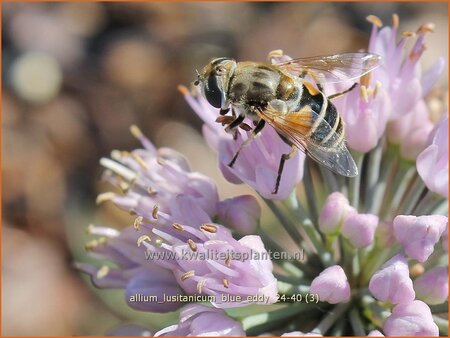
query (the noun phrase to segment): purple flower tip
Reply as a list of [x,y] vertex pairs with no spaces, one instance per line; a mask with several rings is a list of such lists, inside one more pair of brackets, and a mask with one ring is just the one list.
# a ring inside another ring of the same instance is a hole
[[218,214],[220,222],[225,225],[236,230],[242,234],[251,234],[255,233],[261,214],[261,208],[255,197],[250,195],[242,195],[219,202],[217,206]]
[[350,286],[344,271],[341,266],[335,265],[328,268],[321,272],[319,276],[312,281],[310,289],[310,293],[319,295],[320,301],[325,301],[332,304],[340,303],[349,301],[351,293]]
[[225,312],[221,309],[213,308],[197,304],[191,304],[184,307],[180,313],[180,319],[178,324],[167,327],[155,333],[154,337],[165,336],[245,336],[245,332],[240,323],[227,316]]
[[447,227],[448,221],[447,216],[435,215],[419,216],[419,217],[408,215],[401,215],[396,217],[393,222],[394,233],[397,240],[404,248],[406,254],[410,257],[416,259],[420,262],[425,262],[434,250],[434,246],[439,240],[441,236]]
[[438,327],[433,321],[433,320],[430,308],[423,302],[418,300],[416,300],[406,304],[400,304],[394,307],[391,316],[387,318],[384,324],[383,329],[386,335],[391,336],[439,336],[439,331]]
[[369,284],[369,290],[375,298],[381,301],[388,301],[394,304],[398,304],[409,303],[414,300],[415,294],[412,281],[409,277],[409,270],[406,258],[398,254],[385,263],[371,278]]
[[417,298],[422,300],[431,305],[435,304],[439,304],[445,302],[448,298],[448,267],[436,267],[431,269],[419,277],[414,281],[414,287],[416,291]]
[[330,194],[326,200],[318,221],[320,230],[326,234],[336,234],[340,229],[343,220],[351,210],[351,208],[347,199],[341,192],[335,192]]
[[365,214],[351,213],[345,220],[342,228],[342,232],[343,236],[347,238],[354,246],[360,248],[365,247],[369,245],[373,242],[375,231],[378,225],[379,220],[378,216],[371,214]]
[[384,337],[384,335],[378,330],[373,330],[369,332],[368,336],[375,336]]

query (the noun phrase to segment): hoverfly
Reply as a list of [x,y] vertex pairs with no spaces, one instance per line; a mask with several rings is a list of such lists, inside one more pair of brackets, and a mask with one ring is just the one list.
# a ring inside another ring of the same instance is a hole
[[[322,83],[336,83],[359,78],[379,66],[381,56],[369,53],[358,52],[293,59],[276,63],[253,62],[249,61],[239,62],[227,57],[216,58],[203,68],[194,84],[201,86],[202,94],[211,105],[220,109],[220,115],[217,121],[225,125],[227,132],[237,132],[238,127],[249,128],[243,121],[247,117],[254,121],[255,126],[248,138],[241,145],[229,164],[230,168],[234,165],[242,148],[260,132],[267,123],[273,127],[284,141],[291,146],[291,151],[281,156],[273,194],[277,194],[285,161],[292,157],[299,149],[323,166],[336,173],[348,177],[354,177],[358,175],[357,167],[345,144],[344,123],[331,100],[352,90],[357,84],[342,92],[327,96],[323,93]],[[282,51],[272,51],[268,57],[282,58]],[[231,107],[232,116],[226,116]]]

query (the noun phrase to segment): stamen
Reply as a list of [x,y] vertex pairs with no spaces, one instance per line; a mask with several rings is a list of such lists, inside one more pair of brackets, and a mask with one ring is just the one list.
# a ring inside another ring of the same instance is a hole
[[102,266],[97,272],[96,275],[97,279],[101,279],[105,277],[106,277],[110,270],[111,269],[107,266],[106,265]]
[[406,31],[404,32],[402,32],[401,35],[406,38],[412,37],[416,35],[414,32]]
[[98,246],[107,242],[106,238],[103,237],[101,238],[90,241],[86,243],[85,244],[85,249],[89,251],[90,251],[94,249]]
[[138,216],[135,220],[133,225],[136,230],[138,231],[140,230],[140,226],[141,226],[143,222],[143,218],[142,216]]
[[174,229],[175,228],[176,230],[183,231],[184,229],[184,228],[181,224],[177,223],[173,223],[172,225]]
[[119,236],[121,232],[117,230],[112,228],[100,226],[97,226],[93,224],[90,224],[86,229],[87,234],[92,235],[104,236],[110,238],[114,238]]
[[101,158],[100,160],[100,164],[104,167],[111,170],[111,171],[129,181],[133,181],[137,176],[137,174],[128,168],[110,159],[106,158]]
[[378,27],[381,27],[383,24],[381,20],[381,19],[374,15],[370,15],[366,17],[366,20],[374,25]]
[[224,278],[226,279],[223,279],[223,283],[224,287],[229,288],[229,283],[228,279]]
[[195,272],[196,271],[193,270],[189,271],[185,273],[181,276],[181,281],[183,281],[193,276],[195,276]]
[[132,156],[140,166],[144,169],[148,170],[149,168],[149,166],[148,165],[140,155],[133,153],[132,152]]
[[131,187],[131,185],[123,181],[122,180],[119,184],[119,187],[123,193],[127,193]]
[[155,204],[152,211],[152,216],[156,221],[158,218],[159,205],[157,204]]
[[268,57],[269,59],[278,57],[282,57],[284,54],[283,50],[279,49],[275,50],[273,50],[269,52]]
[[187,239],[189,240],[187,242],[192,251],[195,252],[197,251],[197,246],[195,242],[191,239]]
[[410,271],[410,275],[412,278],[416,278],[423,274],[425,271],[423,264],[417,263],[412,266],[411,265]]
[[151,196],[153,196],[157,194],[157,191],[152,189],[153,188],[149,187],[147,189],[147,193]]
[[197,291],[200,295],[202,292],[203,288],[206,284],[206,279],[204,279],[200,280],[197,284]]
[[435,28],[435,24],[433,23],[428,23],[419,27],[419,29],[417,31],[418,34],[425,33],[430,33],[434,32]]
[[112,200],[113,198],[117,196],[115,193],[111,192],[106,192],[98,195],[96,199],[96,204],[100,204],[104,202]]
[[183,95],[189,95],[189,90],[183,85],[178,85],[177,88],[179,92]]
[[137,246],[140,247],[140,245],[145,241],[149,241],[150,243],[151,239],[148,235],[143,235],[139,237],[137,241]]
[[370,83],[371,76],[371,72],[368,73],[361,77],[360,82],[361,85],[368,87]]
[[226,266],[229,267],[231,266],[231,257],[232,256],[228,255],[225,261]]
[[217,227],[215,225],[209,224],[204,224],[200,226],[200,229],[204,231],[212,233],[216,233],[217,231]]
[[163,243],[163,241],[159,238],[155,240],[155,242],[156,246],[160,247]]
[[139,127],[138,127],[135,125],[131,125],[130,127],[130,131],[133,136],[138,139],[141,139],[143,136],[143,134]]
[[392,26],[395,30],[396,29],[399,27],[399,16],[397,14],[393,14],[392,17]]
[[381,82],[377,80],[375,84],[375,87],[373,91],[373,96],[375,99],[377,95],[379,90],[382,86]]
[[369,101],[369,95],[368,97],[367,87],[365,86],[360,86],[360,95],[366,103]]

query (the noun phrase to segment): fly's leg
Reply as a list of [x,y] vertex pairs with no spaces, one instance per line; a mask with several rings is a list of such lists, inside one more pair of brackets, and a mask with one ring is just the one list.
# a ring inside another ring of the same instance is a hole
[[333,95],[328,96],[329,101],[330,100],[341,96],[353,90],[357,85],[356,81],[351,87],[341,92],[333,94]]
[[233,139],[236,140],[237,138],[237,133],[238,133],[237,129],[243,121],[244,121],[245,117],[244,115],[240,115],[236,118],[230,123],[228,125],[225,129],[226,133],[233,132]]
[[230,167],[232,167],[236,161],[238,156],[242,149],[256,137],[261,131],[264,127],[266,122],[262,119],[260,119],[250,135],[249,136],[244,142],[242,142],[238,149],[236,153],[228,165]]
[[278,192],[279,187],[283,170],[284,168],[285,161],[286,161],[292,158],[297,152],[297,148],[295,145],[291,144],[291,150],[287,153],[282,155],[280,161],[274,190],[273,189],[272,194],[277,194]]

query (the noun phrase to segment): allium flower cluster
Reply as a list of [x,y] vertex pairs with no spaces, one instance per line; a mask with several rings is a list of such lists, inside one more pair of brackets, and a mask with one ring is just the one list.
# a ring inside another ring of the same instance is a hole
[[[186,159],[176,151],[165,148],[157,149],[135,126],[131,129],[144,148],[129,152],[113,151],[110,159],[102,158],[101,163],[106,169],[104,176],[117,190],[101,194],[97,202],[109,201],[135,217],[134,223],[120,230],[92,224],[87,230],[97,238],[85,246],[92,254],[113,263],[102,267],[78,262],[78,268],[90,275],[94,284],[99,288],[122,288],[129,306],[142,311],[159,312],[179,311],[179,322],[164,328],[148,328],[156,336],[242,336],[246,335],[309,336],[448,336],[448,117],[444,114],[439,122],[433,125],[425,99],[445,67],[443,59],[438,59],[431,68],[423,72],[420,65],[426,37],[434,29],[432,24],[423,25],[414,33],[399,33],[399,18],[394,14],[391,27],[384,27],[376,16],[367,17],[373,26],[367,51],[382,56],[382,65],[359,80],[357,88],[333,101],[345,121],[347,144],[358,166],[359,176],[352,178],[339,177],[312,161],[301,152],[286,162],[278,194],[272,194],[281,155],[289,152],[289,148],[270,125],[245,147],[231,169],[228,164],[241,144],[251,135],[249,128],[240,128],[235,136],[224,132],[219,113],[196,89],[179,88],[189,104],[204,123],[202,129],[206,143],[218,153],[218,166],[228,182],[248,184],[261,198],[248,195],[221,200],[213,179],[191,170]],[[327,96],[349,87],[345,83],[325,86]],[[270,209],[274,217],[260,222],[261,213]],[[277,51],[273,62],[290,59]],[[302,256],[291,255],[295,250],[302,251]]]

